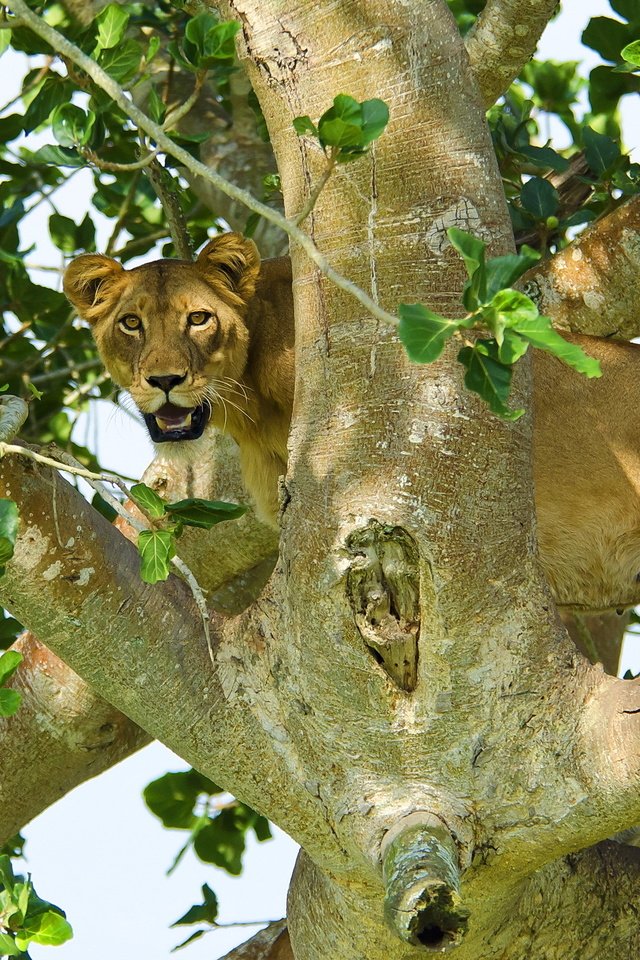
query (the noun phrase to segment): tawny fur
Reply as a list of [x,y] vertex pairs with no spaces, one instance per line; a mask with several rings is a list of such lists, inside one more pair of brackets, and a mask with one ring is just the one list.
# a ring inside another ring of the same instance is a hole
[[[184,408],[195,407],[208,398],[211,405],[210,425],[230,434],[239,445],[243,479],[261,518],[276,525],[278,508],[278,478],[286,472],[287,438],[293,400],[293,313],[290,265],[288,259],[261,262],[254,243],[238,234],[225,234],[209,242],[194,263],[164,259],[126,271],[116,260],[100,255],[83,255],[72,262],[65,273],[64,290],[80,316],[89,322],[102,359],[114,382],[129,392],[142,413],[156,413],[167,401]],[[198,456],[201,446],[197,440],[168,444],[173,455]],[[172,375],[186,378],[167,395],[148,379]],[[190,312],[204,311],[215,316],[215,323],[201,329],[187,323]],[[142,319],[143,329],[134,333],[124,332],[118,320],[131,314]]]
[[[293,311],[289,259],[260,262],[255,246],[238,234],[227,234],[210,242],[194,263],[163,260],[127,271],[110,258],[87,254],[71,263],[65,276],[65,292],[80,314],[90,322],[102,359],[115,382],[129,391],[143,413],[158,410],[166,398],[146,377],[187,372],[185,383],[171,391],[171,402],[187,407],[199,401],[213,382],[220,399],[214,404],[210,424],[229,433],[239,444],[244,481],[262,519],[277,524],[277,483],[286,469],[288,432],[293,400]],[[638,433],[640,346],[588,337],[574,338],[603,364],[603,379],[589,381],[549,355],[534,351],[534,479],[541,561],[558,604],[588,611],[621,608],[640,603],[640,440]],[[221,328],[217,341],[185,326],[185,317],[194,310],[215,311]],[[118,328],[117,319],[130,312],[143,317],[146,337],[129,337]],[[197,451],[197,440],[172,445]]]

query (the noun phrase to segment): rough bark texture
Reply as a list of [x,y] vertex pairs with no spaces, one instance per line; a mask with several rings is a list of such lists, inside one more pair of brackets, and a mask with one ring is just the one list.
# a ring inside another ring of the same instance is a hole
[[480,88],[485,106],[490,107],[509,87],[527,61],[533,56],[543,31],[558,6],[558,0],[489,0],[479,16],[467,39],[467,49],[475,80]]
[[[295,960],[410,960],[420,948],[403,943],[398,923],[384,923],[385,882],[380,855],[387,835],[413,814],[439,821],[457,853],[461,903],[471,914],[468,932],[456,952],[460,960],[571,960],[590,955],[627,960],[636,948],[637,860],[620,848],[574,853],[640,820],[639,686],[610,678],[578,656],[556,618],[534,557],[529,421],[500,424],[465,390],[453,348],[427,370],[409,364],[391,331],[374,322],[295,253],[297,384],[280,558],[265,592],[242,617],[214,620],[215,664],[209,663],[195,605],[181,582],[146,588],[137,578],[134,551],[61,481],[16,461],[0,463],[0,495],[17,499],[24,520],[17,552],[0,584],[0,599],[107,699],[207,774],[270,817],[303,845],[290,894],[289,924]],[[507,251],[513,241],[483,110],[454,21],[441,0],[333,0],[329,3],[235,0],[228,7],[242,22],[243,51],[271,131],[289,214],[300,209],[323,165],[318,147],[293,133],[291,119],[304,112],[317,119],[341,90],[361,99],[379,95],[391,106],[390,128],[365,160],[337,169],[308,221],[308,229],[331,262],[389,308],[417,299],[444,313],[457,309],[463,270],[446,241],[445,228],[456,223],[484,236],[494,254]],[[406,627],[416,631],[417,642],[403,649],[407,670],[385,655],[387,642]],[[528,382],[524,369],[517,388],[526,401]]]
[[536,300],[540,311],[552,317],[555,326],[575,333],[631,339],[640,335],[640,308],[637,293],[638,276],[640,271],[640,198],[635,196],[608,216],[590,227],[571,244],[552,258],[543,262],[526,276],[525,291]]
[[79,784],[99,774],[147,743],[150,737],[130,720],[101,698],[65,664],[26,631],[13,646],[25,658],[8,685],[22,693],[21,707],[14,716],[1,721],[2,745],[0,752],[0,845],[38,814]]

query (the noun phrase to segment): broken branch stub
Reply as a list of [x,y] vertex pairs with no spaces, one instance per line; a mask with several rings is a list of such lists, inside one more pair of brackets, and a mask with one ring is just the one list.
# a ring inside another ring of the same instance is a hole
[[399,689],[409,692],[414,690],[417,682],[418,640],[420,625],[420,601],[418,551],[414,541],[402,528],[384,525],[372,519],[367,526],[352,533],[346,544],[352,557],[347,578],[347,589],[357,628],[371,654]]
[[382,844],[383,881],[385,887],[384,914],[386,922],[401,940],[430,952],[443,953],[460,946],[467,929],[469,912],[462,903],[459,892],[460,878],[457,847],[452,835],[438,818],[425,814],[412,814],[388,832]]

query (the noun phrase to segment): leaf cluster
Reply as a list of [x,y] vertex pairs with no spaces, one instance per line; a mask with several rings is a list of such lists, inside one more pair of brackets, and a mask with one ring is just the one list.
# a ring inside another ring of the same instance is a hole
[[601,373],[598,361],[587,356],[580,347],[567,341],[554,330],[548,317],[540,315],[534,301],[511,286],[539,259],[539,254],[527,248],[520,252],[486,260],[484,242],[468,233],[452,227],[447,233],[452,245],[463,258],[468,277],[463,289],[462,302],[468,313],[462,319],[448,319],[437,314],[420,304],[400,304],[399,335],[410,359],[418,363],[431,363],[440,356],[448,339],[475,328],[489,331],[493,336],[470,340],[459,350],[458,359],[465,368],[465,385],[484,399],[492,412],[507,420],[516,420],[524,413],[523,409],[512,410],[507,405],[511,387],[513,366],[526,352],[530,345],[549,352],[588,377],[598,377]]
[[155,529],[140,532],[136,541],[141,561],[141,578],[150,585],[167,579],[170,572],[170,562],[176,551],[176,540],[187,526],[208,529],[220,522],[239,518],[247,511],[245,506],[219,501],[211,501],[199,498],[189,498],[168,504],[143,482],[130,487],[130,496],[152,523]]
[[[245,804],[224,794],[222,789],[194,769],[181,772],[171,772],[150,783],[144,790],[144,798],[148,807],[162,822],[165,827],[187,831],[189,835],[170,868],[170,872],[176,867],[188,849],[192,849],[201,861],[218,866],[233,876],[240,874],[247,833],[250,829],[260,842],[270,839],[271,833],[268,821]],[[210,928],[216,926],[218,903],[214,892],[205,884],[202,889],[203,902],[192,907],[172,925],[208,924],[178,946],[184,946],[203,935]]]
[[61,909],[38,896],[30,879],[14,873],[10,857],[3,853],[0,857],[0,956],[11,957],[28,957],[27,951],[31,943],[56,946],[66,942],[72,937],[72,929]]
[[338,163],[348,163],[364,155],[385,130],[389,119],[388,107],[382,100],[376,99],[359,102],[349,95],[340,94],[334,98],[332,107],[323,113],[316,126],[308,115],[294,118],[293,125],[298,135],[310,135],[317,138],[324,152],[333,156]]

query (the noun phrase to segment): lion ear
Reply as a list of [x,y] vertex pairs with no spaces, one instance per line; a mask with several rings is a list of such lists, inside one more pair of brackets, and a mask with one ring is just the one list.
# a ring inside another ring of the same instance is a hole
[[212,239],[202,250],[198,256],[196,263],[207,279],[221,282],[232,292],[236,294],[246,303],[250,300],[254,293],[260,270],[260,256],[254,242],[238,233],[227,233]]
[[90,321],[96,318],[96,307],[100,306],[104,298],[105,289],[109,282],[124,272],[123,267],[118,262],[107,256],[96,254],[86,254],[78,257],[70,263],[65,272],[63,280],[63,289],[66,296],[78,312],[79,316]]

